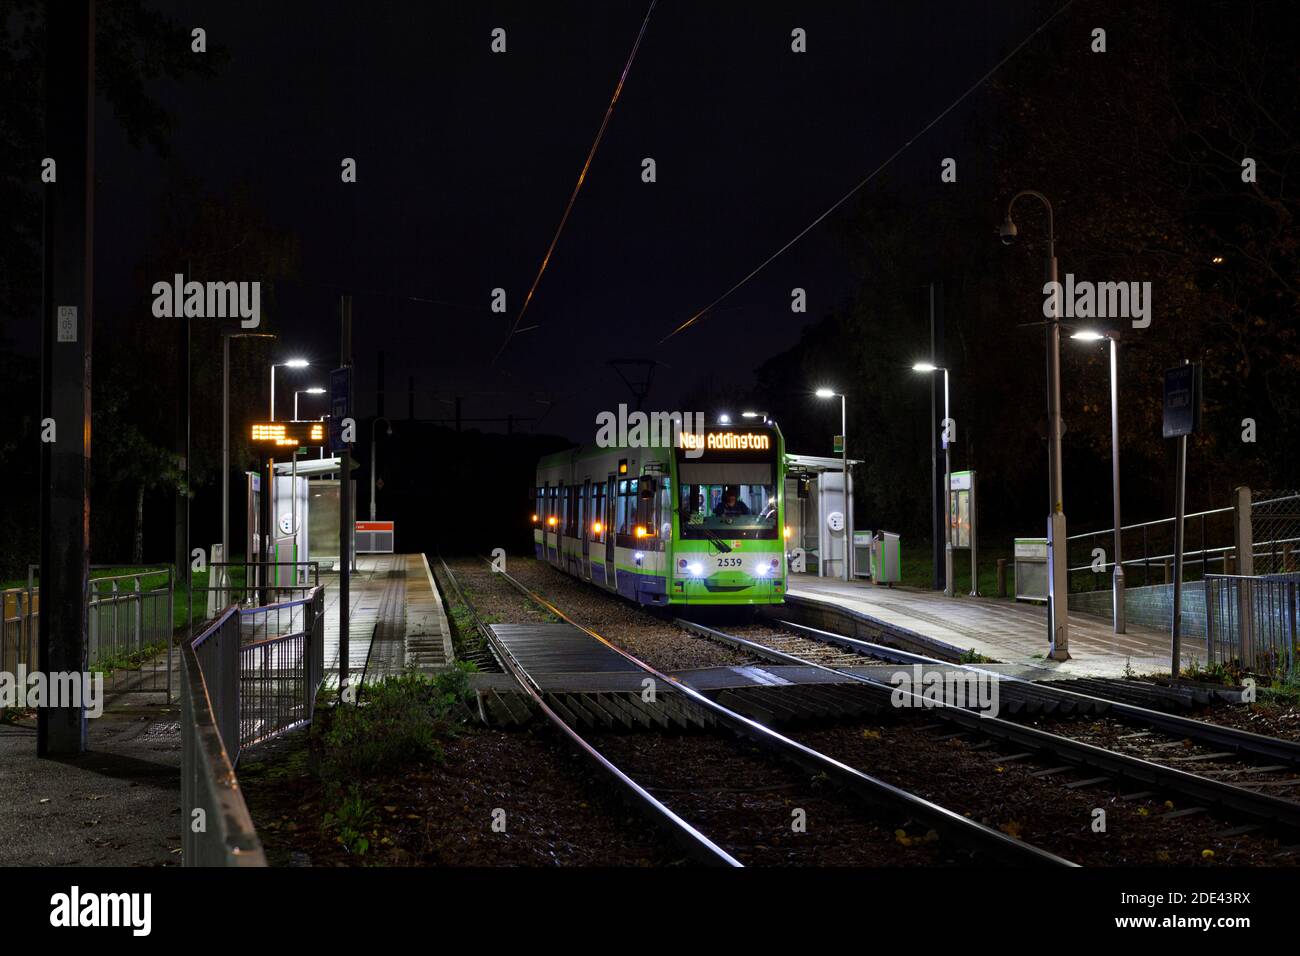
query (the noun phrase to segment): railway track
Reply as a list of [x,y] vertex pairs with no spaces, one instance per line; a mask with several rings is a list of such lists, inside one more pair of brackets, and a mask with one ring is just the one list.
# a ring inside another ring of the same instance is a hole
[[[648,664],[577,621],[547,599],[503,571],[492,576],[513,588],[522,598],[620,656],[661,689],[661,699],[673,700],[672,707],[700,714],[699,727],[725,730],[763,752],[766,776],[779,775],[770,762],[775,757],[781,773],[788,774],[791,765],[849,792],[865,803],[875,817],[908,824],[926,835],[922,842],[957,848],[978,858],[1016,865],[1074,866],[1070,861],[869,775],[786,736],[760,722],[727,707]],[[629,735],[583,734],[576,719],[577,702],[559,703],[558,696],[546,693],[536,676],[526,669],[499,636],[500,625],[489,626],[476,621],[498,657],[541,714],[601,769],[624,794],[698,862],[715,865],[739,866],[737,858],[670,807],[653,793],[674,794],[699,789],[644,786],[633,777],[672,777],[662,766],[684,757],[662,741],[691,741],[692,736],[654,737],[655,745],[629,746]],[[896,849],[894,837],[905,846],[912,843],[901,828],[886,833],[879,850]],[[622,751],[621,760],[638,764],[638,771],[627,773],[601,749]],[[746,792],[780,789],[788,784],[746,787]],[[454,572],[443,562],[444,573],[454,582]],[[601,740],[598,748],[591,737]]]
[[[813,667],[835,672],[846,679],[872,688],[879,699],[905,694],[918,711],[940,719],[960,733],[996,741],[1016,750],[1015,759],[1039,756],[1053,765],[1043,774],[1052,776],[1080,770],[1088,775],[1065,784],[1076,787],[1100,785],[1118,779],[1153,788],[1124,795],[1127,800],[1167,793],[1191,800],[1191,805],[1173,813],[1184,816],[1219,808],[1252,821],[1227,833],[1245,833],[1263,826],[1279,828],[1292,837],[1300,834],[1300,801],[1260,792],[1268,787],[1300,796],[1300,745],[1113,700],[1006,677],[976,665],[958,665],[783,621],[789,634],[739,636],[679,618],[678,625],[695,634],[717,640],[773,663]],[[1089,717],[1073,735],[1058,734],[1020,722],[938,702],[925,702],[915,693],[897,688],[878,676],[856,673],[848,669],[879,661],[946,668],[1000,681],[1003,687],[1057,703],[1041,712],[1058,714],[1087,713]],[[810,643],[835,646],[834,664],[823,663],[797,651]],[[1116,725],[1136,725],[1148,728],[1128,735],[1116,732]],[[1251,766],[1240,763],[1244,756],[1261,762]]]

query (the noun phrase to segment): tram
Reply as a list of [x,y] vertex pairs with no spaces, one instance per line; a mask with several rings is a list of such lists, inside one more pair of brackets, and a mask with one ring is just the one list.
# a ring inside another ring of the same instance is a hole
[[582,446],[542,458],[537,467],[532,518],[536,556],[568,574],[645,605],[744,605],[783,604],[787,586],[785,504],[785,454],[783,438],[775,422],[752,425],[711,424],[698,431],[683,431],[669,444],[609,447]]

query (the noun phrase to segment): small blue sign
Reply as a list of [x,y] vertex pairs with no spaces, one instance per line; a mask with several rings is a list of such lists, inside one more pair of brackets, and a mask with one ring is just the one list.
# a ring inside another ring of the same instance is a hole
[[351,366],[345,366],[331,371],[330,380],[329,448],[333,452],[341,452],[347,449],[347,443],[342,440],[342,421],[351,415]]

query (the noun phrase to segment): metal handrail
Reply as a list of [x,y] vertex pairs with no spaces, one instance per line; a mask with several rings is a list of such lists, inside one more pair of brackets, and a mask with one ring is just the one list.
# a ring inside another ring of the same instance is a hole
[[[308,597],[255,608],[228,605],[194,638],[181,642],[184,682],[182,694],[182,808],[188,825],[200,810],[206,827],[198,833],[191,824],[184,827],[182,860],[185,865],[265,866],[266,859],[234,774],[243,750],[308,723],[313,718],[315,697],[324,679],[324,587],[315,586]],[[241,644],[243,620],[301,606],[312,608],[301,629]],[[286,649],[269,674],[253,663],[279,647]]]

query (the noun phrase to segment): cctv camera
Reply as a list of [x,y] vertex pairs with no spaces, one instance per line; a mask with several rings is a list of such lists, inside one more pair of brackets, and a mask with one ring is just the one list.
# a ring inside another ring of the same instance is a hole
[[1008,217],[999,228],[998,233],[1002,243],[1005,245],[1010,245],[1014,243],[1018,234],[1018,229],[1014,222]]

